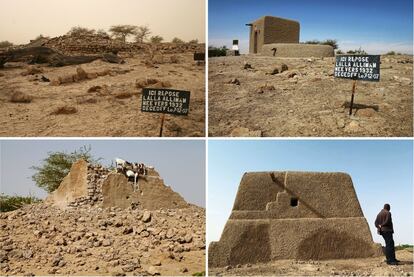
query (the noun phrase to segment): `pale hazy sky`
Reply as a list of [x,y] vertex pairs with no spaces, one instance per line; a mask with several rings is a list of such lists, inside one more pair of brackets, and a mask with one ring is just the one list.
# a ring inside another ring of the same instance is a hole
[[0,0],[0,41],[7,40],[14,43],[21,44],[27,43],[40,34],[53,37],[62,35],[68,32],[71,27],[78,26],[108,31],[110,26],[123,24],[136,25],[149,25],[153,35],[161,35],[167,42],[176,36],[186,41],[197,39],[201,42],[205,42],[205,0],[58,0]]

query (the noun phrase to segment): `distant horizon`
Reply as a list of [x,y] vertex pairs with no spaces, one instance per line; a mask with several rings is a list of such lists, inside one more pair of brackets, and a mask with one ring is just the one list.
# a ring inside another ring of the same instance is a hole
[[0,41],[8,41],[15,44],[26,44],[40,35],[54,37],[65,35],[73,27],[78,26],[98,30],[102,29],[107,32],[112,25],[124,25],[149,26],[151,33],[149,37],[157,35],[163,37],[165,41],[170,41],[175,37],[188,41],[196,39],[201,43],[205,43],[205,0],[142,0],[138,1],[132,0],[89,0],[85,1],[79,0],[38,0],[34,1],[26,0],[8,0],[0,2],[0,8],[4,11],[9,11],[0,17]]
[[[5,41],[7,41],[14,44],[15,45],[23,45],[27,44],[41,36],[45,38],[51,39],[61,37],[67,35],[73,27],[79,27],[96,30],[95,31],[95,32],[101,30],[105,31],[111,38],[115,40],[115,38],[110,34],[109,30],[111,26],[122,25],[120,24],[113,24],[115,25],[111,25],[106,29],[101,28],[99,29],[90,28],[86,26],[74,26],[70,28],[67,32],[60,34],[52,36],[49,35],[45,33],[39,34],[35,36],[31,39],[28,41],[20,43],[5,39],[0,39],[0,42]],[[169,43],[175,38],[177,38],[182,39],[178,36],[173,36],[168,40],[163,37],[163,41],[160,43]],[[134,36],[132,35],[128,37],[127,38],[126,42],[129,43],[135,43]],[[158,34],[150,34],[147,39],[147,40],[142,43],[152,43],[148,40],[152,37],[150,36],[155,36]],[[189,41],[183,40],[186,43],[193,39],[187,40]],[[132,24],[121,24],[124,25],[134,25]],[[198,43],[206,43],[204,42],[198,41]],[[148,27],[151,29],[150,25]]]
[[385,0],[368,0],[362,1],[350,0],[345,3],[336,1],[322,0],[309,1],[303,0],[290,1],[272,0],[264,0],[254,3],[245,1],[231,0],[224,1],[214,0],[209,0],[209,46],[219,47],[224,46],[231,48],[233,39],[238,39],[241,54],[249,53],[249,29],[245,24],[253,21],[265,15],[269,15],[294,20],[300,22],[300,42],[315,40],[323,41],[329,39],[333,39],[337,41],[339,49],[345,52],[361,48],[369,54],[383,54],[393,51],[404,54],[413,55],[413,1],[396,0],[391,3]]

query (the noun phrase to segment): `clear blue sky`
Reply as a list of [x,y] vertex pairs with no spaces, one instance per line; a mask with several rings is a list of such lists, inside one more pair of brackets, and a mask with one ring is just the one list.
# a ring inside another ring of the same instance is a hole
[[34,165],[40,165],[43,159],[47,157],[47,153],[51,151],[62,151],[71,152],[78,149],[84,145],[91,145],[93,156],[103,158],[101,164],[110,165],[112,160],[117,157],[132,161],[140,162],[154,166],[164,180],[166,185],[170,185],[173,190],[181,194],[188,202],[205,207],[205,142],[201,140],[80,140],[13,140],[11,141],[0,141],[0,192],[12,195],[26,195],[30,192],[36,196],[43,198],[47,195],[44,191],[38,188],[30,178],[35,172],[29,168]]
[[411,141],[393,140],[382,141],[378,140],[289,140],[267,141],[251,140],[226,141],[222,140],[210,140],[208,144],[208,202],[207,207],[208,223],[208,242],[218,240],[231,211],[239,183],[243,174],[250,171],[283,171],[287,170],[296,171],[345,172],[351,175],[358,198],[371,230],[374,241],[383,243],[383,239],[377,234],[373,223],[377,214],[385,203],[390,203],[395,227],[395,234],[394,238],[396,243],[413,243],[413,145]]
[[244,25],[264,15],[276,16],[300,21],[300,42],[314,39],[322,40],[327,39],[337,39],[341,50],[357,49],[361,47],[371,54],[383,53],[392,50],[413,54],[413,0],[351,0],[343,1],[321,0],[260,0],[256,1],[240,0],[209,0],[209,45],[221,46],[225,45],[230,46],[233,39],[239,39],[241,48],[246,54],[249,31],[249,27]]

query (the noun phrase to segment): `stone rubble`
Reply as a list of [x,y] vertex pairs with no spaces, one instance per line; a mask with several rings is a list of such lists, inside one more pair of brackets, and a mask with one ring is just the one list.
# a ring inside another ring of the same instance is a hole
[[[194,206],[184,209],[164,209],[152,211],[131,209],[123,210],[115,207],[104,209],[93,206],[74,205],[65,211],[43,203],[26,206],[18,210],[0,214],[0,275],[44,275],[48,274],[69,275],[108,275],[112,274],[155,275],[179,275],[203,271],[204,264],[194,265],[194,256],[204,261],[205,253],[205,209]],[[101,183],[109,171],[101,167],[90,167],[88,177],[91,196],[99,192]]]

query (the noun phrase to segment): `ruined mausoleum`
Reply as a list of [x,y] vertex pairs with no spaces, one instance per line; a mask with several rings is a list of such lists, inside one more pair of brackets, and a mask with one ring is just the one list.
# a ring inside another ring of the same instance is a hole
[[124,209],[130,207],[141,209],[153,210],[162,209],[185,208],[189,205],[180,195],[172,190],[171,187],[165,185],[163,180],[155,169],[151,168],[145,176],[139,176],[138,181],[138,189],[134,190],[134,182],[132,182],[123,174],[108,169],[101,165],[93,165],[83,160],[79,160],[73,164],[69,173],[63,180],[58,188],[47,197],[46,202],[63,209],[72,207],[91,206],[96,206],[104,208],[109,207],[118,207]]
[[209,266],[214,267],[252,263],[262,263],[282,259],[316,260],[346,258],[359,258],[376,256],[381,254],[380,245],[374,243],[366,220],[361,209],[351,178],[347,173],[292,172],[251,172],[244,174],[239,187],[231,214],[226,224],[219,241],[211,243],[209,249]]
[[293,20],[270,16],[264,16],[251,23],[247,24],[250,28],[249,53],[252,54],[258,54],[279,57],[334,57],[334,50],[332,46],[328,45],[304,44],[299,44],[300,34],[300,23]]

